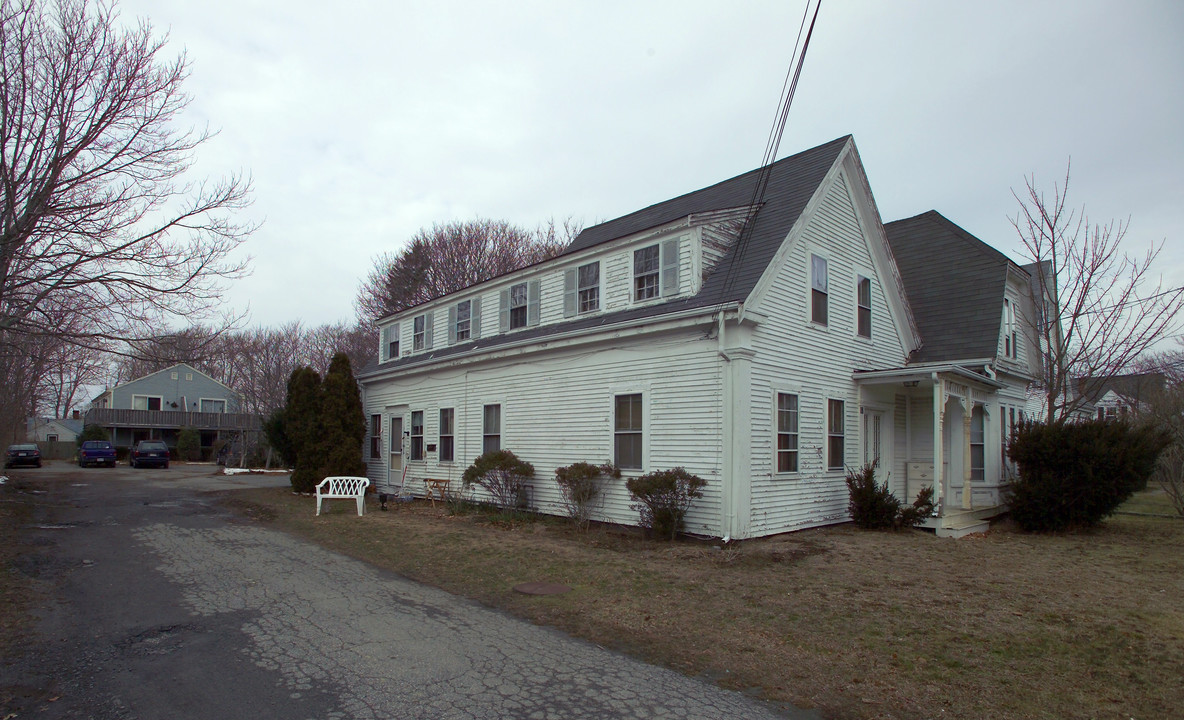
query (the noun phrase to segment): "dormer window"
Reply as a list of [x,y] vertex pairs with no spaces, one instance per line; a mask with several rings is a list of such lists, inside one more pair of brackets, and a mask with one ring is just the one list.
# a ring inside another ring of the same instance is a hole
[[384,354],[384,360],[396,360],[399,356],[399,324],[394,324],[383,327],[382,334],[382,347]]
[[660,259],[660,252],[659,245],[655,244],[634,251],[634,260],[633,264],[634,276],[634,301],[640,301],[659,297]]
[[413,351],[427,350],[432,348],[432,317],[430,313],[427,313],[417,316],[413,320]]
[[527,283],[520,283],[510,287],[509,324],[510,329],[516,329],[526,327],[527,323],[527,306],[528,302]]
[[1016,327],[1015,310],[1014,303],[1009,299],[1004,299],[1004,351],[1005,357],[1012,359],[1018,359],[1019,355],[1018,350],[1018,335]]

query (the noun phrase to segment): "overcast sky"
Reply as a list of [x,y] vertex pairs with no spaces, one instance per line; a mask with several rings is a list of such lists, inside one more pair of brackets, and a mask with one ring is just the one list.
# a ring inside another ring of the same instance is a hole
[[[761,161],[806,1],[767,2],[367,2],[123,0],[123,19],[148,18],[191,63],[189,120],[221,133],[199,150],[197,170],[211,176],[246,170],[254,179],[254,203],[247,214],[264,224],[243,247],[254,259],[252,276],[235,284],[225,299],[236,309],[250,308],[252,325],[353,320],[356,289],[380,252],[398,250],[420,227],[485,216],[532,227],[551,217],[600,222],[754,169]],[[825,0],[778,155],[782,157],[852,133],[885,223],[934,209],[1019,261],[1016,233],[1008,221],[1027,174],[1050,191],[1072,157],[1071,201],[1097,220],[1132,217],[1126,246],[1134,253],[1166,240],[1161,264],[1167,285],[1184,285],[1184,2],[864,2]]]

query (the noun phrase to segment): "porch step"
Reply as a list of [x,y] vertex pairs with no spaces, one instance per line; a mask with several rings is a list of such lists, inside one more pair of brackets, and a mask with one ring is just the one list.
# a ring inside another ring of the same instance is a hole
[[990,525],[990,521],[972,517],[964,518],[950,518],[939,524],[935,531],[937,537],[948,538],[960,538],[970,534],[988,532]]

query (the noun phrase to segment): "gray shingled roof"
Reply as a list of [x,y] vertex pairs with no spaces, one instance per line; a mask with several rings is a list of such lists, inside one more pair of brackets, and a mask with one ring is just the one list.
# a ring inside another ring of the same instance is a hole
[[906,294],[922,339],[922,345],[910,358],[910,362],[947,362],[996,357],[1001,323],[1001,311],[1009,259],[937,212],[930,211],[910,218],[885,224],[889,243],[904,283]]
[[[480,347],[491,348],[505,343],[631,320],[641,317],[657,316],[690,309],[746,300],[795,223],[850,139],[848,135],[773,163],[763,201],[753,220],[752,230],[744,242],[733,245],[706,279],[699,293],[692,297],[499,335],[411,356],[380,365],[382,369],[416,365]],[[759,169],[583,230],[564,251],[560,257],[685,218],[695,214],[746,206],[752,203]],[[377,361],[372,361],[358,376],[365,375],[380,369]]]

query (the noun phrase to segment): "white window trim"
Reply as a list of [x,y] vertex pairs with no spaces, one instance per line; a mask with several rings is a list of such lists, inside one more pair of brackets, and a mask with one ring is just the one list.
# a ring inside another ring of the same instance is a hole
[[[823,467],[825,473],[846,472],[846,459],[850,446],[849,439],[851,435],[848,429],[848,400],[842,397],[826,396],[824,400],[823,411],[823,438],[824,442]],[[830,466],[830,439],[832,435],[830,431],[830,401],[835,401],[843,403],[842,417],[843,421],[843,449],[841,466]]]
[[208,411],[202,410],[203,403],[208,402],[221,402],[223,409],[220,414],[226,414],[229,410],[229,402],[224,398],[199,398],[198,407],[199,412],[216,412],[214,411]]
[[[427,413],[426,409],[410,409],[407,414],[408,449],[407,454],[407,462],[412,463],[422,464],[427,462]],[[414,434],[414,416],[417,412],[421,415],[421,432],[418,436]],[[415,459],[414,446],[414,440],[416,437],[420,438],[421,444],[421,456]]]
[[[132,409],[136,409],[136,398],[145,398],[146,400],[154,398],[160,400],[160,411],[163,411],[165,407],[163,396],[137,394],[133,394],[131,398]],[[148,405],[146,401],[144,405]]]
[[627,477],[634,477],[642,475],[650,471],[651,465],[650,451],[651,429],[651,390],[649,386],[626,385],[610,389],[608,400],[609,416],[608,429],[608,452],[607,456],[612,462],[616,462],[615,443],[616,397],[622,395],[641,395],[642,407],[642,465],[641,469],[633,468],[621,468],[622,476]]
[[[436,408],[436,429],[437,447],[436,456],[438,464],[447,465],[452,465],[456,462],[457,452],[457,428],[458,422],[456,408],[453,404],[453,406],[444,406]],[[452,415],[451,432],[447,434],[442,433],[442,427],[440,423],[440,414],[446,410],[451,410]],[[441,459],[442,438],[449,437],[452,439],[452,459]]]
[[[854,311],[853,320],[853,337],[864,343],[872,342],[875,337],[875,291],[877,286],[875,275],[865,268],[856,268],[853,298]],[[867,280],[869,284],[869,336],[861,335],[859,331],[859,314],[860,310],[859,285],[861,280]]]
[[500,406],[499,419],[499,449],[504,450],[511,449],[507,443],[506,425],[507,407],[506,402],[500,398],[482,399],[477,402],[478,407],[476,428],[477,440],[477,451],[474,458],[484,454],[485,427],[484,423],[485,415],[484,408],[489,405],[496,405]]
[[[575,317],[598,314],[604,311],[605,299],[605,263],[600,259],[595,259],[587,262],[579,263],[574,267],[575,273]],[[590,264],[596,264],[598,267],[598,277],[596,286],[597,292],[597,308],[590,310],[581,310],[580,303],[579,269]]]
[[[804,292],[805,306],[804,319],[808,326],[820,331],[829,332],[833,324],[834,310],[833,296],[834,278],[832,258],[828,253],[816,247],[806,246],[804,267],[805,273]],[[813,267],[812,256],[817,256],[826,262],[827,270],[827,324],[821,324],[813,320],[813,298],[812,294],[813,286]]]
[[[771,463],[771,475],[775,478],[795,478],[801,475],[803,466],[804,450],[802,441],[803,429],[802,415],[803,411],[803,399],[800,385],[792,384],[774,384],[771,389],[770,398],[770,419],[771,441],[769,459]],[[778,423],[778,415],[779,411],[778,398],[780,394],[795,395],[798,399],[798,467],[798,471],[782,472],[778,470],[778,438],[779,434]]]

